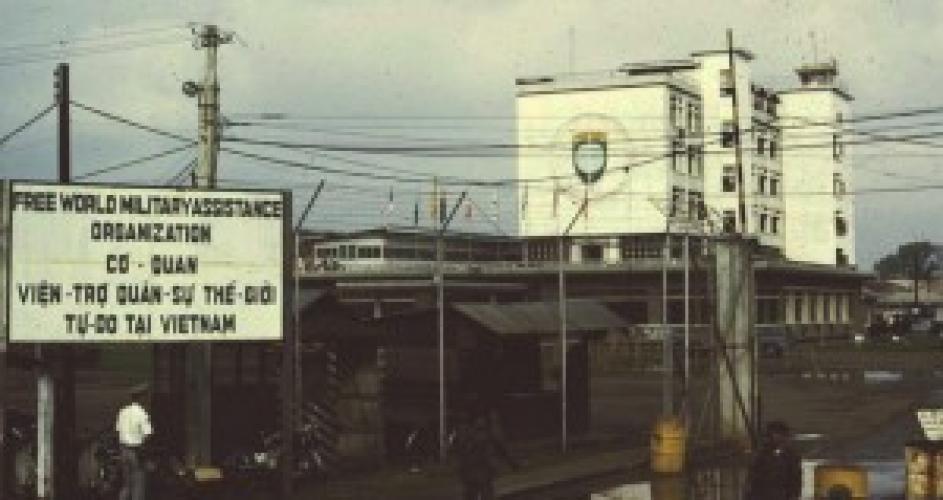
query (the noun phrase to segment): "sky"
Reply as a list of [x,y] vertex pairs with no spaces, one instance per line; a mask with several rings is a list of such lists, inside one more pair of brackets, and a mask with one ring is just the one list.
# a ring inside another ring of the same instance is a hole
[[[70,62],[73,100],[165,130],[196,137],[196,103],[181,93],[182,82],[201,77],[204,54],[194,48],[188,23],[214,23],[236,35],[219,53],[222,116],[234,123],[225,133],[232,136],[348,145],[435,144],[444,141],[513,142],[515,77],[569,71],[587,71],[614,68],[625,62],[684,58],[693,50],[725,47],[725,29],[732,28],[737,44],[754,51],[753,73],[759,82],[777,88],[795,86],[794,68],[803,63],[835,57],[858,116],[943,105],[938,87],[943,77],[943,2],[932,0],[817,1],[813,0],[724,1],[556,0],[318,0],[218,1],[136,0],[28,1],[0,0],[5,23],[0,45],[0,135],[15,128],[52,102],[52,72],[56,62]],[[921,191],[858,194],[856,201],[858,262],[863,269],[904,241],[916,239],[943,241],[937,190],[940,152],[936,146],[889,143],[851,148],[857,189],[918,186]],[[305,226],[314,229],[349,229],[385,223],[410,225],[420,192],[432,189],[428,183],[397,183],[262,164],[223,153],[218,173],[223,187],[292,187],[297,199],[306,199],[323,177],[326,188]],[[241,150],[334,169],[395,175],[405,171],[479,178],[508,178],[514,175],[513,158],[416,158],[399,155],[328,154],[231,144]],[[106,120],[73,107],[73,167],[75,175],[172,148],[179,143]],[[0,147],[0,175],[11,178],[53,179],[56,171],[55,118],[51,115]],[[475,215],[463,214],[458,229],[513,232],[514,194],[509,189],[470,189]],[[87,180],[166,185],[195,155],[187,151]],[[920,121],[894,122],[915,125],[898,134],[936,132],[943,124],[943,118],[928,114]],[[500,212],[497,221],[482,214]]]

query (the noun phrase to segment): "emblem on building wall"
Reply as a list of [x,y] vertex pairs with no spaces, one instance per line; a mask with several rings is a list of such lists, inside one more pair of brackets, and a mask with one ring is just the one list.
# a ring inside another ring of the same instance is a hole
[[582,182],[587,185],[595,183],[602,177],[607,166],[608,146],[606,133],[601,131],[575,132],[572,137],[572,163],[576,173]]

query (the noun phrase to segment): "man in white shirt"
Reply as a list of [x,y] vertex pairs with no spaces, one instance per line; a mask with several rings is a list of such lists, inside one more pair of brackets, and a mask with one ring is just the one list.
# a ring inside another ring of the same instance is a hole
[[116,427],[121,448],[121,454],[123,477],[123,483],[119,496],[119,500],[145,500],[145,473],[140,452],[141,447],[145,441],[152,433],[152,429],[149,416],[142,405],[146,392],[146,387],[138,386],[131,392],[131,402],[118,412]]

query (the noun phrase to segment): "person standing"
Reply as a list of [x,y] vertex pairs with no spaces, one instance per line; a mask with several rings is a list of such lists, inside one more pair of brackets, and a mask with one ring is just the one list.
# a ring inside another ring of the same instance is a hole
[[141,453],[141,448],[153,431],[149,416],[143,406],[146,393],[146,387],[140,386],[132,390],[130,403],[119,410],[117,417],[116,426],[121,452],[122,476],[122,485],[119,496],[119,500],[145,500],[146,474]]
[[463,500],[491,500],[495,499],[494,486],[494,480],[496,473],[495,455],[499,456],[515,470],[520,467],[511,456],[501,440],[497,437],[491,417],[486,411],[479,411],[470,414],[471,418],[464,419],[457,428],[455,447],[458,455],[458,471],[463,487]]
[[802,474],[800,457],[791,444],[791,433],[788,425],[781,421],[772,421],[767,426],[764,438],[764,442],[754,458],[749,471],[746,500],[799,500],[801,493]]

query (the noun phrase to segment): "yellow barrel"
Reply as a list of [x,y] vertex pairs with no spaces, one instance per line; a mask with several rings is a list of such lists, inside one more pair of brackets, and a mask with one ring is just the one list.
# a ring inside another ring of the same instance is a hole
[[917,443],[909,443],[905,448],[906,479],[905,492],[907,499],[921,499],[929,497],[933,494],[933,483],[932,462],[934,459],[934,454],[930,447],[927,443]]
[[935,487],[934,494],[939,498],[943,493],[943,449],[940,450],[939,443],[935,443],[933,450],[933,482]]
[[854,465],[844,465],[826,464],[816,466],[814,473],[814,498],[818,500],[824,500],[832,498],[847,498],[842,496],[834,496],[840,492],[846,493],[848,499],[867,499],[869,496],[868,473],[863,467]]
[[686,433],[682,421],[675,417],[663,417],[656,422],[651,437],[651,466],[653,472],[664,474],[676,474],[681,472],[684,466]]

